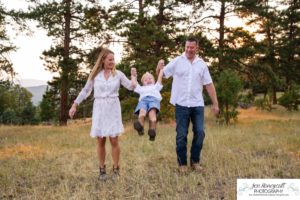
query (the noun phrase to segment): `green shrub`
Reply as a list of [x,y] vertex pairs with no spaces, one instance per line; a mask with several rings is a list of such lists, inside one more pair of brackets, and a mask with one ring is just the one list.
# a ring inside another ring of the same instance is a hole
[[254,97],[252,93],[249,91],[245,94],[241,94],[239,97],[239,106],[244,109],[246,109],[250,108],[254,101]]
[[20,116],[19,118],[15,110],[11,109],[12,108],[8,108],[2,113],[1,118],[1,123],[6,124],[20,124],[21,122]]
[[285,92],[278,100],[280,105],[284,106],[287,110],[291,111],[296,110],[294,111],[298,111],[298,107],[300,103],[300,96],[299,91],[300,93],[299,86],[295,85],[292,85],[290,89],[286,91]]
[[237,119],[238,111],[237,113],[236,109],[238,106],[239,97],[238,94],[242,88],[242,84],[240,79],[238,75],[234,72],[229,70],[226,70],[221,73],[216,86],[219,104],[220,110],[219,122],[224,122],[228,125],[231,119],[235,120]]
[[122,117],[122,118],[124,121],[128,121],[131,120],[131,121],[135,119],[134,111],[137,105],[138,101],[138,97],[132,97],[130,96],[126,98],[121,101]]
[[259,99],[255,100],[254,104],[257,110],[264,110],[271,111],[272,109],[272,102],[271,98],[269,94],[268,94],[266,95],[265,95],[263,99]]
[[169,103],[171,94],[171,92],[163,92],[162,95],[161,108],[160,113],[158,117],[158,119],[164,121],[164,122],[168,122],[174,120],[175,118],[175,107]]

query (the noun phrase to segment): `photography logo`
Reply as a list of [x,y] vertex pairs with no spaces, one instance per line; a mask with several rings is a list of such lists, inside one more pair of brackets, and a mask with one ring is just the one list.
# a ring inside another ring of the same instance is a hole
[[263,200],[300,200],[300,179],[237,179],[237,200],[258,200],[256,199]]

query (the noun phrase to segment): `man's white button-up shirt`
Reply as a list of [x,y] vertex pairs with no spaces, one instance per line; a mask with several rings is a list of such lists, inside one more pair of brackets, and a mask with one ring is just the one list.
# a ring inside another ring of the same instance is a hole
[[165,66],[163,71],[166,78],[173,77],[170,103],[174,105],[179,104],[177,105],[188,107],[204,106],[204,102],[202,93],[203,89],[203,85],[206,85],[212,83],[212,79],[209,72],[207,65],[201,58],[197,57],[194,59],[192,63],[186,58],[185,53],[182,55],[177,57]]

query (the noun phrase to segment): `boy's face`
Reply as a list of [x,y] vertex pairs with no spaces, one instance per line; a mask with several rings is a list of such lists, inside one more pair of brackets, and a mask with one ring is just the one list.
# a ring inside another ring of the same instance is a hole
[[146,85],[150,85],[155,83],[155,81],[153,77],[154,76],[152,76],[148,74],[149,75],[145,75],[145,79],[144,77],[142,84],[145,86]]

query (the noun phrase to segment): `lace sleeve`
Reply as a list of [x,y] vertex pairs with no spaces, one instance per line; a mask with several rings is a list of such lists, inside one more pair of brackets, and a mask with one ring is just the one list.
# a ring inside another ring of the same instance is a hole
[[79,94],[74,102],[78,104],[78,105],[90,95],[93,88],[94,82],[94,80],[88,80],[84,87]]

